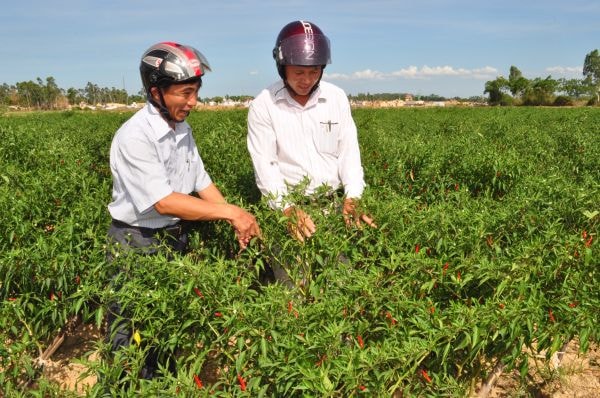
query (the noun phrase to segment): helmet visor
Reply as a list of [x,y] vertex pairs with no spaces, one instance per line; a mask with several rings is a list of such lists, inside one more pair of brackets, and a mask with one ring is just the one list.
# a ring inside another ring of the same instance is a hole
[[210,66],[206,58],[199,51],[192,49],[187,49],[183,50],[178,49],[178,51],[170,53],[165,57],[164,61],[160,64],[159,68],[163,74],[172,78],[176,81],[181,81],[196,77],[202,76],[206,72],[211,70]]
[[330,51],[330,44],[328,38],[324,35],[318,34],[312,35],[298,34],[282,40],[278,48],[276,48],[276,58],[281,65],[288,65],[311,66],[331,64]]

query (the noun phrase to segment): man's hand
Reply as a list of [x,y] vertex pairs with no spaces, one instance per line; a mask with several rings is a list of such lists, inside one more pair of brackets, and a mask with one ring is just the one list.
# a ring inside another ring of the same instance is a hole
[[252,214],[239,207],[232,205],[233,211],[233,216],[230,221],[231,225],[233,227],[241,249],[245,249],[252,238],[261,235],[261,231],[255,218]]
[[361,228],[364,223],[373,228],[378,228],[374,221],[371,217],[363,213],[358,213],[356,207],[356,202],[351,198],[346,198],[343,204],[342,213],[345,223],[347,227],[355,226]]
[[292,206],[287,208],[283,211],[284,215],[289,218],[288,226],[288,230],[292,236],[301,242],[304,242],[306,238],[310,238],[316,231],[316,227],[313,221],[309,215],[299,208],[294,206]]

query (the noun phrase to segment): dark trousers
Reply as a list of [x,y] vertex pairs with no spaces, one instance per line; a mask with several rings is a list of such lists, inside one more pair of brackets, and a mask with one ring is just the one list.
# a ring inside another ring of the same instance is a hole
[[[181,223],[171,227],[155,229],[135,227],[113,219],[108,232],[109,243],[106,257],[109,262],[113,261],[116,255],[122,256],[130,255],[139,256],[152,255],[157,253],[161,245],[167,244],[173,251],[183,253],[187,250],[188,236],[186,225]],[[133,331],[130,327],[130,323],[119,302],[112,302],[108,304],[107,323],[107,330],[105,342],[110,344],[112,355],[121,348],[131,345]],[[150,348],[143,367],[139,376],[145,379],[150,379],[154,377],[158,369],[159,359],[159,354],[155,349]],[[175,373],[175,364],[173,359],[167,359],[167,363],[162,365],[167,366],[171,372]],[[117,292],[121,287],[115,282],[118,275],[114,275],[110,286]]]

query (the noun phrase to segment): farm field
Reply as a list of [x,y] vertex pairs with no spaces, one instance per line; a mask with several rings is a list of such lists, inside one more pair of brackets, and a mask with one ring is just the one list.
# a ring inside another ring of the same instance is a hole
[[[107,349],[100,339],[77,354],[91,376],[98,376],[98,382],[78,393],[92,397],[119,393],[118,374],[130,374],[123,396],[332,396],[441,396],[456,397],[473,395],[496,370],[512,375],[510,396],[550,394],[561,374],[555,363],[562,353],[592,355],[590,378],[599,378],[597,346],[600,339],[600,237],[600,110],[591,108],[354,109],[368,188],[362,202],[380,228],[348,231],[336,211],[322,212],[318,199],[307,207],[318,225],[318,233],[303,245],[287,236],[284,219],[267,208],[255,186],[251,162],[245,148],[245,110],[201,111],[188,117],[207,170],[229,201],[251,209],[260,223],[265,237],[241,253],[227,223],[203,223],[192,233],[191,253],[169,259],[159,255],[134,262],[124,257],[109,265],[104,258],[111,184],[107,155],[113,133],[132,113],[61,112],[1,115],[0,123],[0,397],[68,396],[40,366],[51,358],[51,348],[83,324],[102,332],[107,302],[117,299],[124,304],[132,319],[136,342],[115,361],[105,360]],[[147,382],[134,377],[149,349],[175,357],[178,372]],[[295,289],[257,284],[257,270],[270,261],[285,264],[297,285]],[[118,266],[127,271],[120,291],[111,290],[109,283]]]

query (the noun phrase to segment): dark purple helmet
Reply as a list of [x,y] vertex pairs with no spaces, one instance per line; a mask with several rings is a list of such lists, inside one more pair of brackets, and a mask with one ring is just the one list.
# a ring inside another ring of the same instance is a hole
[[145,51],[141,59],[140,68],[140,73],[145,91],[149,96],[151,87],[166,87],[172,84],[179,83],[188,83],[196,81],[200,81],[205,72],[211,70],[208,61],[199,51],[192,47],[172,42],[162,42],[154,45]]
[[330,44],[329,40],[317,25],[307,21],[298,20],[290,23],[283,27],[278,36],[273,51],[273,58],[275,59],[279,75],[285,80],[284,65],[311,66],[324,66],[331,63],[330,48]]

